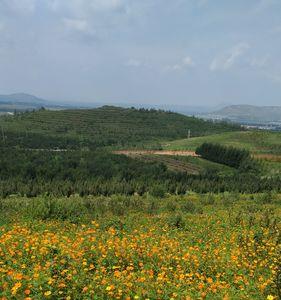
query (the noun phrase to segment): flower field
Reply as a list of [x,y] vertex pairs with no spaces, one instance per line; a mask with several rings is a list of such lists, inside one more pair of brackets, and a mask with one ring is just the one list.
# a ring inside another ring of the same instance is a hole
[[68,220],[18,218],[6,222],[0,226],[0,299],[169,299],[279,299],[280,293],[280,246],[280,203],[265,204],[249,203],[247,207],[240,202],[229,207],[215,204],[203,206],[203,212],[190,212],[182,211],[165,204],[168,209],[160,209],[153,213],[131,211],[124,215],[119,216],[108,214],[90,221],[72,223]]

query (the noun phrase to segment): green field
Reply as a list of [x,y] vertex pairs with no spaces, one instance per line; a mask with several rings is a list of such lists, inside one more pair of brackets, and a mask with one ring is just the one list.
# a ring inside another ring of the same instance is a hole
[[163,144],[163,148],[167,150],[196,150],[196,148],[205,142],[212,143],[218,143],[223,145],[246,149],[250,151],[254,154],[268,154],[281,155],[281,132],[255,131],[245,131],[239,132],[229,132],[220,134],[210,135],[202,137],[196,137],[189,139],[185,139],[177,140]]
[[275,176],[281,174],[281,132],[255,131],[244,131],[242,132],[229,132],[225,133],[187,139],[183,139],[165,143],[163,145],[163,150],[188,150],[195,151],[197,147],[206,142],[211,143],[216,143],[237,148],[246,149],[250,151],[260,162],[262,167],[262,176]]

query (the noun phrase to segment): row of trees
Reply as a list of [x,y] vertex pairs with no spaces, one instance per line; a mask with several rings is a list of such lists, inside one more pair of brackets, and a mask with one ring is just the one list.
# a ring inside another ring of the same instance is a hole
[[219,144],[208,143],[204,143],[196,149],[196,154],[200,155],[203,158],[215,162],[230,166],[238,169],[249,170],[257,167],[248,150],[231,147],[227,147]]
[[90,195],[99,196],[97,195],[107,196],[119,194],[126,195],[132,195],[136,194],[141,195],[148,193],[156,197],[163,197],[167,194],[182,195],[191,192],[203,193],[203,194],[211,192],[214,193],[231,192],[244,193],[260,193],[274,191],[281,192],[281,178],[262,179],[254,176],[239,177],[215,178],[212,179],[189,176],[179,181],[172,179],[160,180],[147,180],[141,179],[123,180],[109,179],[107,180],[99,178],[85,181],[77,180],[78,181],[60,180],[47,181],[40,179],[28,180],[18,179],[0,180],[0,198],[4,198],[15,194],[30,197],[34,197],[46,194],[48,195],[69,197],[78,193],[81,197]]

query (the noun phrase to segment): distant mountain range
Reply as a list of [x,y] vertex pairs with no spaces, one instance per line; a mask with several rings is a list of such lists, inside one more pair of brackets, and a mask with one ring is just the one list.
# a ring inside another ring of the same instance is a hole
[[277,123],[281,127],[281,106],[264,106],[242,105],[229,105],[224,107],[220,106],[216,109],[211,107],[205,107],[182,105],[175,105],[161,104],[157,105],[141,104],[117,103],[98,103],[74,102],[69,104],[58,101],[50,101],[31,95],[23,93],[16,93],[18,94],[4,95],[0,95],[0,114],[12,113],[16,111],[38,110],[42,107],[53,110],[84,108],[96,108],[105,105],[110,105],[128,108],[132,106],[139,108],[153,108],[157,109],[168,110],[186,115],[195,115],[202,118],[217,120],[228,120],[234,122],[248,124],[262,124]]
[[17,94],[4,95],[0,95],[0,103],[9,103],[9,104],[13,103],[17,104],[21,103],[28,104],[37,105],[35,104],[41,105],[46,104],[47,101],[32,95],[27,94],[23,93],[15,93]]
[[133,107],[138,108],[144,108],[148,109],[152,108],[165,110],[180,113],[186,115],[190,115],[205,114],[209,112],[215,108],[204,106],[178,105],[162,104],[145,104],[137,103],[137,104],[117,102],[116,103],[110,102],[106,103],[98,102],[83,102],[79,101],[68,104],[61,101],[50,101],[39,98],[35,96],[23,93],[16,93],[18,94],[4,95],[0,95],[0,114],[7,113],[12,113],[16,110],[17,111],[36,110],[42,107],[55,110],[59,109],[70,108],[94,108],[101,107],[107,105],[122,107],[127,108]]
[[204,115],[204,117],[212,119],[226,119],[234,122],[243,123],[255,123],[259,124],[268,123],[281,123],[281,106],[264,106],[242,105],[232,105],[223,108],[214,112]]
[[42,107],[45,107],[51,109],[61,109],[69,107],[66,105],[61,105],[54,102],[49,101],[39,98],[35,96],[23,93],[18,93],[16,94],[4,95],[0,95],[0,114],[12,113],[15,111],[21,112],[22,111],[38,110]]

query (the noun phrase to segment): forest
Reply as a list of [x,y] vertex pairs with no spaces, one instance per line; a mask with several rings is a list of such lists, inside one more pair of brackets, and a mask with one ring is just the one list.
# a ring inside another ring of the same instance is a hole
[[240,170],[240,171],[257,172],[259,171],[259,167],[258,162],[253,159],[250,154],[250,151],[244,149],[240,149],[232,147],[227,147],[219,144],[205,143],[196,149],[196,154],[200,155],[201,157],[211,161],[219,163],[233,167]]
[[184,194],[188,192],[201,192],[199,193],[232,191],[241,192],[250,192],[281,191],[281,182],[279,177],[267,178],[262,178],[257,172],[253,173],[251,168],[240,168],[229,175],[220,175],[215,169],[205,169],[197,175],[184,172],[170,171],[164,163],[153,161],[146,162],[121,155],[112,154],[108,151],[60,151],[62,152],[35,150],[11,149],[2,148],[0,152],[0,196],[5,197],[11,194],[18,194],[23,196],[34,197],[45,193],[60,196],[69,196],[73,194],[88,195],[104,195],[123,194],[128,195],[149,193],[163,198],[165,194]]

